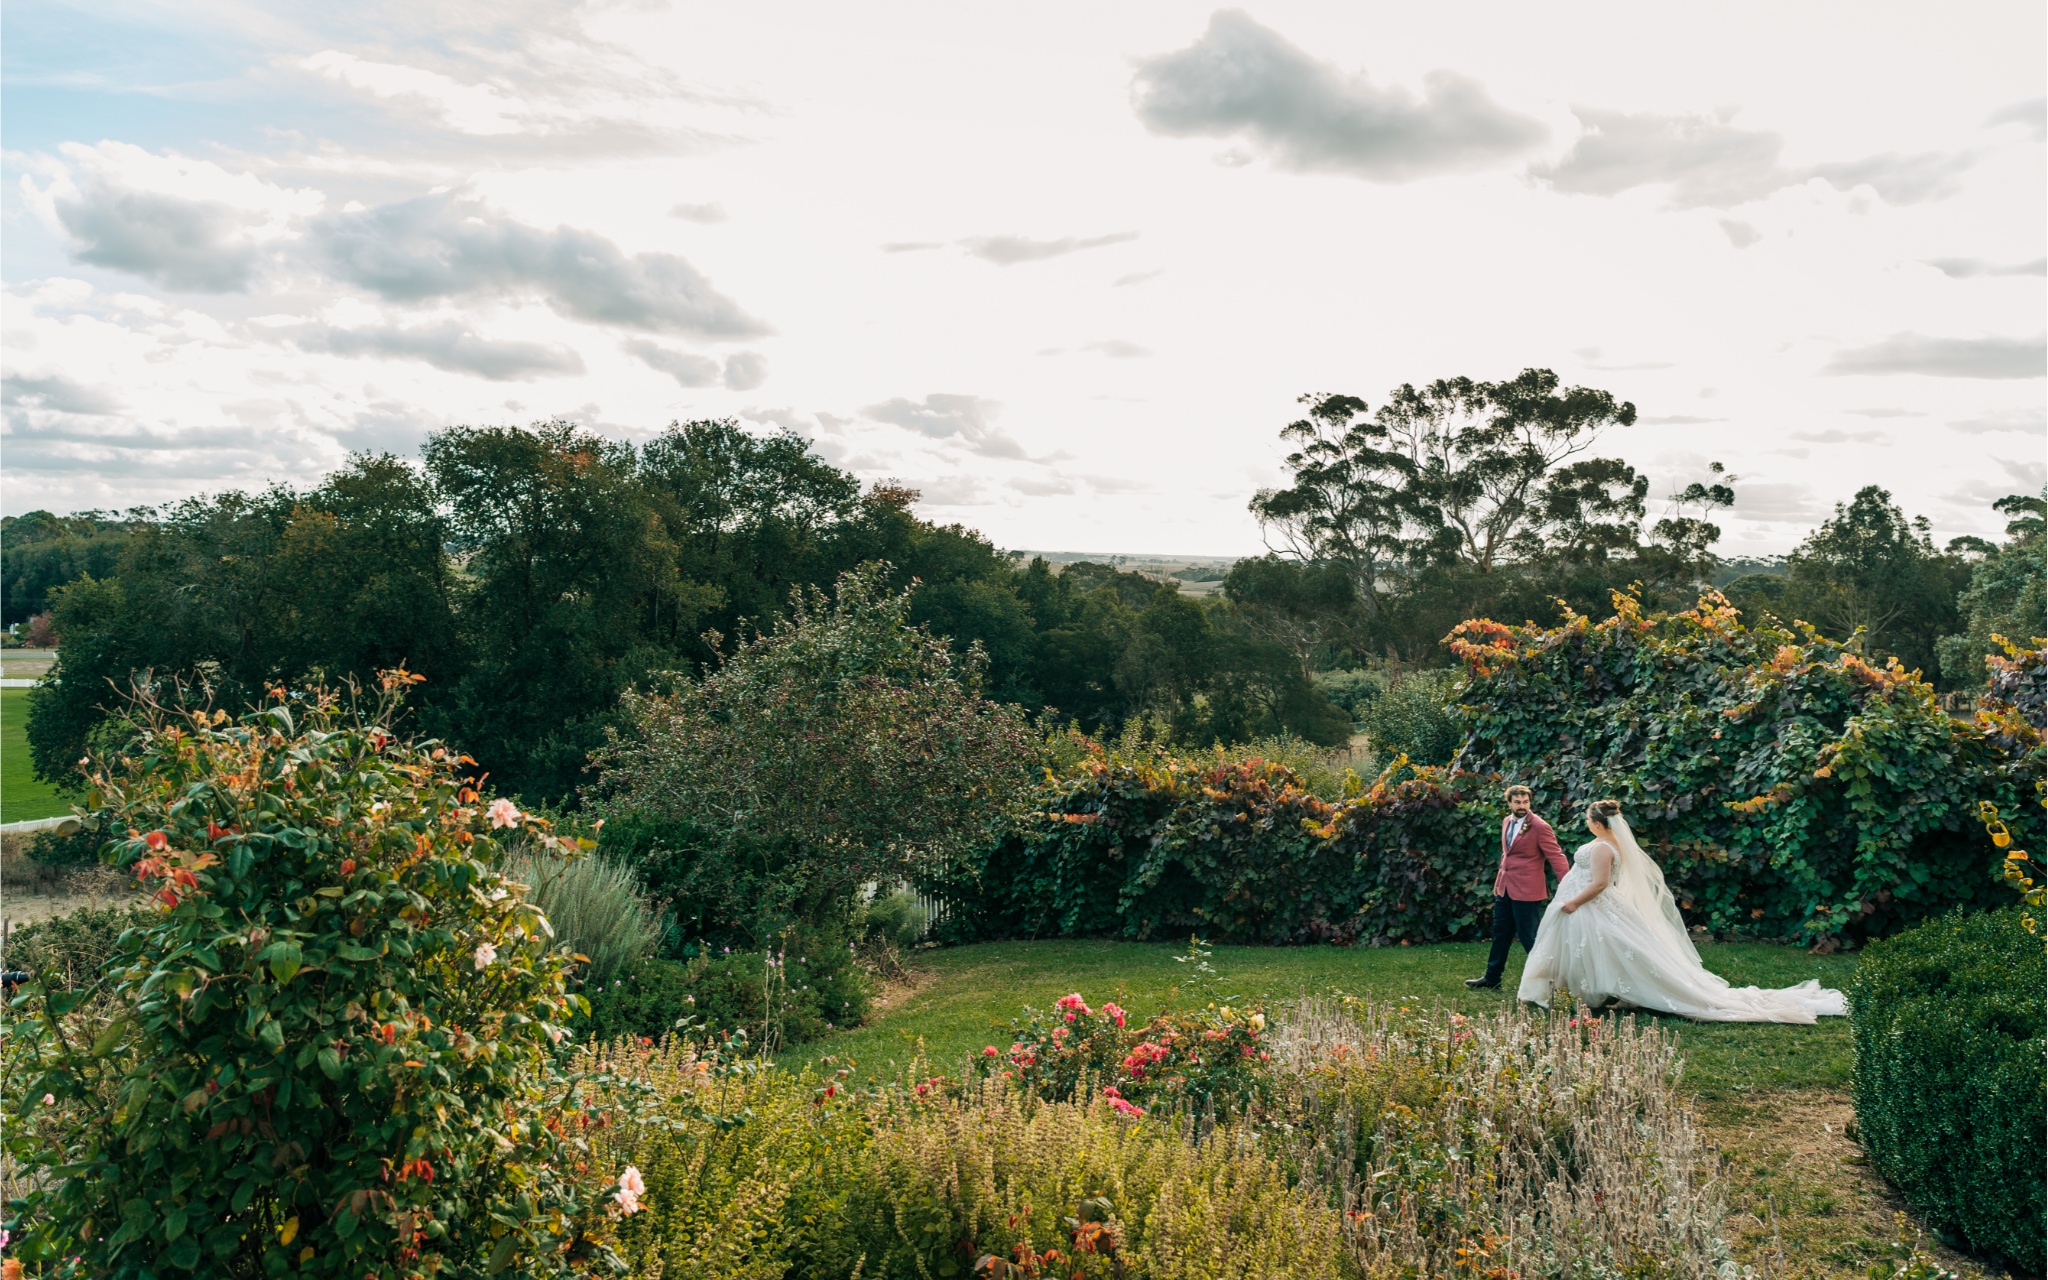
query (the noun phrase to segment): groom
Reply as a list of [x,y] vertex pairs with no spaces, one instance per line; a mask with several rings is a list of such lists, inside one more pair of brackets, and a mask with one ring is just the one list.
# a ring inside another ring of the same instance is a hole
[[1532,811],[1532,791],[1519,783],[1506,789],[1505,798],[1510,811],[1502,827],[1502,854],[1494,885],[1495,903],[1491,951],[1484,977],[1466,980],[1467,987],[1497,989],[1514,939],[1519,938],[1526,953],[1533,947],[1548,894],[1544,870],[1546,863],[1561,881],[1569,868],[1551,827]]

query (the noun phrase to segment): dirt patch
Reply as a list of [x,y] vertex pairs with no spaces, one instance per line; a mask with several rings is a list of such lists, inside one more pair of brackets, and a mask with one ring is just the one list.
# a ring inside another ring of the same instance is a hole
[[131,879],[103,867],[72,872],[46,881],[9,880],[0,884],[0,918],[8,929],[69,914],[83,908],[103,908],[139,905],[147,899],[134,887]]
[[908,966],[894,974],[876,977],[876,994],[871,1003],[870,1023],[880,1020],[888,1010],[895,1008],[934,985],[938,978],[930,970],[919,966]]
[[[1872,1169],[1853,1138],[1854,1111],[1848,1094],[1822,1090],[1768,1092],[1743,1101],[1709,1104],[1700,1115],[1704,1136],[1720,1151],[1729,1202],[1728,1233],[1739,1260],[1768,1276],[1791,1280],[1864,1276],[1868,1267],[1891,1258],[1891,1244],[1901,1236],[1897,1217],[1907,1211],[1897,1192]],[[1943,1246],[1929,1234],[1923,1244],[1939,1265],[1970,1280],[1987,1280],[2007,1273]],[[1918,1225],[1909,1216],[1904,1230],[1908,1239]]]

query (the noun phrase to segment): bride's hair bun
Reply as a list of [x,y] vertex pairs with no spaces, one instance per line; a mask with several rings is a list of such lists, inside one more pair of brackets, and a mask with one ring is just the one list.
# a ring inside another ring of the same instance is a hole
[[1601,799],[1591,802],[1588,808],[1588,817],[1604,826],[1611,825],[1613,819],[1621,814],[1621,805],[1617,799]]

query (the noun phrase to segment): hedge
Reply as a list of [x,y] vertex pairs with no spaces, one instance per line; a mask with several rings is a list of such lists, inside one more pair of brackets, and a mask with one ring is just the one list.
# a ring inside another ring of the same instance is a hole
[[[1616,592],[1614,615],[1600,622],[1574,613],[1556,628],[1474,620],[1452,632],[1451,646],[1467,663],[1469,679],[1456,695],[1470,735],[1455,764],[1531,785],[1544,805],[1568,812],[1601,795],[1620,798],[1644,847],[1660,860],[1682,907],[1718,932],[1742,929],[1765,936],[1849,941],[1885,934],[1958,906],[1993,908],[2010,900],[1975,820],[1979,803],[1989,801],[2010,814],[2021,842],[2039,848],[2042,812],[2030,803],[2044,767],[2037,732],[2026,742],[1998,729],[1987,714],[1968,724],[1947,714],[1920,673],[1865,660],[1854,643],[1829,640],[1804,624],[1750,626],[1716,593],[1685,613],[1647,617],[1635,598]],[[2015,650],[1985,703],[2039,708],[2044,659],[2038,640],[2030,650]]]
[[2026,930],[2019,907],[1986,913],[1943,917],[1872,945],[1863,957],[1850,997],[1855,1051],[1854,1100],[1861,1143],[1870,1159],[1934,1229],[2001,1263],[2038,1276],[2048,1267],[2044,1243],[2044,1167],[2048,1167],[2048,1113],[2044,1113],[2044,989],[2048,989],[2048,964],[2041,941]]
[[1268,760],[1200,761],[1157,755],[1129,758],[1099,749],[1068,777],[1048,779],[1037,812],[965,873],[925,879],[922,887],[950,905],[933,934],[951,942],[1001,937],[1094,936],[1177,939],[1196,932],[1213,941],[1277,944],[1319,941],[1432,942],[1477,936],[1490,912],[1501,812],[1498,779],[1396,762],[1378,781],[1336,804],[1319,799],[1287,768]]

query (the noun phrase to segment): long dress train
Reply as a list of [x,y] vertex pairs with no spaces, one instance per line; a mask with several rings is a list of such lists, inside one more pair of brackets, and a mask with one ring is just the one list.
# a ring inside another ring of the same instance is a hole
[[1621,1003],[1707,1021],[1814,1023],[1818,1016],[1846,1016],[1844,993],[1811,980],[1787,989],[1736,988],[1704,967],[1678,919],[1675,904],[1653,920],[1641,905],[1659,891],[1668,898],[1659,872],[1654,886],[1639,883],[1622,890],[1623,877],[1650,878],[1640,864],[1650,860],[1637,849],[1618,853],[1611,886],[1571,914],[1564,913],[1559,905],[1582,891],[1593,877],[1586,855],[1600,843],[1592,840],[1575,851],[1573,867],[1559,884],[1538,929],[1536,944],[1528,955],[1518,992],[1520,998],[1546,1007],[1560,986],[1591,1007]]

